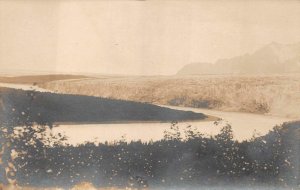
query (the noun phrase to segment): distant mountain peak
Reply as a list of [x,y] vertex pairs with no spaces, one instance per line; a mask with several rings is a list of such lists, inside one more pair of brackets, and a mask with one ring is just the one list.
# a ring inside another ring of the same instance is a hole
[[203,63],[195,64],[196,63],[187,65],[181,69],[178,73],[182,75],[195,74],[232,74],[230,73],[239,74],[245,74],[249,73],[253,74],[272,73],[281,73],[300,72],[300,68],[299,64],[300,60],[300,43],[288,44],[283,44],[276,42],[272,42],[250,54],[245,54],[243,55],[225,59],[218,59],[215,63],[211,64],[207,64],[203,67]]

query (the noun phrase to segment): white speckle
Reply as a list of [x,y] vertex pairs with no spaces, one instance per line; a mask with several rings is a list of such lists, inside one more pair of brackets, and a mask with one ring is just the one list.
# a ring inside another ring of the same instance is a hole
[[45,172],[49,173],[54,172],[50,169]]

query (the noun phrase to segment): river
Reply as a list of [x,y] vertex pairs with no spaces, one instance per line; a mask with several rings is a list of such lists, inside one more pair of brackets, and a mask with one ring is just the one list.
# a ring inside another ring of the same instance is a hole
[[[56,133],[63,133],[69,137],[69,143],[74,144],[86,141],[94,140],[98,142],[103,142],[107,141],[111,142],[122,139],[122,137],[128,141],[135,140],[149,141],[153,139],[153,141],[162,139],[164,135],[164,131],[170,129],[171,123],[131,123],[121,124],[82,124],[78,125],[74,124],[70,125],[61,125],[52,129]],[[291,120],[292,119],[246,113],[226,112],[203,109],[175,107],[170,107],[174,109],[187,110],[202,113],[222,118],[222,120],[217,126],[214,121],[199,121],[179,122],[178,125],[180,131],[184,138],[184,131],[189,124],[198,131],[202,133],[206,136],[214,135],[220,132],[221,129],[224,125],[231,124],[235,139],[240,141],[250,139],[254,133],[257,135],[264,135],[275,126]]]
[[[68,143],[76,145],[87,141],[104,142],[106,141],[111,142],[117,141],[123,139],[127,141],[135,140],[148,141],[152,140],[155,141],[163,138],[165,130],[169,130],[171,123],[144,123],[140,123],[94,124],[76,124],[60,125],[53,128],[53,133],[60,133],[65,134],[68,138]],[[217,126],[214,121],[199,121],[179,122],[178,125],[180,131],[184,138],[184,129],[190,125],[198,131],[208,136],[217,134],[224,125],[230,124],[232,127],[235,139],[240,141],[250,139],[254,133],[257,135],[264,135],[275,126],[291,120],[290,118],[279,117],[275,116],[235,112],[228,112],[212,110],[208,109],[192,108],[183,107],[165,106],[174,109],[198,112],[204,114],[222,118],[222,119]],[[16,84],[0,83],[0,86],[18,89],[29,90],[34,90],[42,92],[51,92],[51,91],[34,86],[21,84]]]

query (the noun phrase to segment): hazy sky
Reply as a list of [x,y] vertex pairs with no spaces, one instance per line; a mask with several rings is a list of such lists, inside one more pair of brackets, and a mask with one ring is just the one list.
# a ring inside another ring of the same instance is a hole
[[1,72],[14,70],[33,71],[82,72],[130,74],[174,74],[184,65],[193,62],[211,62],[217,59],[230,57],[253,51],[258,48],[273,41],[281,43],[291,43],[300,42],[300,1],[195,1],[189,0],[173,1],[169,0],[145,1],[98,1],[94,0],[82,1],[69,0],[63,1],[54,0],[50,1],[37,0],[33,1],[2,1],[0,3],[0,68]]

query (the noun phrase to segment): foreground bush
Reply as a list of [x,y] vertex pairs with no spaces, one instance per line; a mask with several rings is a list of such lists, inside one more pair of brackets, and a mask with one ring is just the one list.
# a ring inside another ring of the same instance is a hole
[[[75,146],[61,144],[63,137],[51,137],[41,136],[37,138],[38,134],[43,134],[44,130],[31,131],[31,136],[26,133],[26,141],[16,140],[12,141],[14,151],[18,152],[18,156],[12,160],[15,170],[15,177],[18,184],[32,186],[56,186],[69,187],[82,182],[90,182],[96,186],[117,186],[122,187],[129,186],[140,187],[153,186],[220,185],[226,184],[247,186],[256,185],[273,185],[299,187],[299,139],[300,122],[295,122],[276,127],[266,135],[262,137],[254,137],[250,141],[238,142],[234,141],[231,126],[225,126],[218,135],[208,138],[189,127],[181,135],[174,123],[169,131],[165,132],[165,139],[155,142],[130,142],[122,141],[112,144],[107,143],[103,144],[88,143]],[[56,142],[50,145],[46,140]]]

